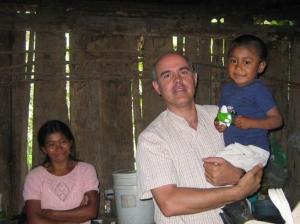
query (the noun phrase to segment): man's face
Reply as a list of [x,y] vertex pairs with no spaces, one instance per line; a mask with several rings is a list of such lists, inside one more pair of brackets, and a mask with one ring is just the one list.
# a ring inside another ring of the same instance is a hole
[[184,58],[179,55],[175,54],[168,54],[160,59],[156,66],[157,80],[153,82],[153,86],[157,93],[162,96],[166,104],[169,109],[178,109],[181,107],[191,106],[194,102],[194,98],[195,90],[197,75],[191,71],[187,62]]

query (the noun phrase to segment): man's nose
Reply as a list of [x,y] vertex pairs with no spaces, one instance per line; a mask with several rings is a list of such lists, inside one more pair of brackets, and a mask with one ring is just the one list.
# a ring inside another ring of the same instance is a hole
[[180,72],[174,72],[174,79],[176,82],[180,82],[182,79],[182,75],[181,77]]

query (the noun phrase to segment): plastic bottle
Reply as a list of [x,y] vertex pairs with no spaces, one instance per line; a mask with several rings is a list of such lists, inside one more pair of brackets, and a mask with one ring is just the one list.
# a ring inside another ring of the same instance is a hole
[[220,124],[225,125],[228,127],[233,123],[234,115],[235,113],[232,107],[223,105],[220,109],[217,115],[217,120]]
[[107,189],[104,191],[105,201],[105,213],[110,213],[108,214],[112,215],[112,211],[113,207],[112,203],[114,198],[114,193],[113,189]]
[[114,219],[114,203],[113,205],[114,197],[114,193],[113,189],[106,189],[104,192],[105,199],[104,210],[106,222],[110,224]]
[[2,195],[0,192],[0,220],[4,220],[6,215],[3,209],[2,204]]

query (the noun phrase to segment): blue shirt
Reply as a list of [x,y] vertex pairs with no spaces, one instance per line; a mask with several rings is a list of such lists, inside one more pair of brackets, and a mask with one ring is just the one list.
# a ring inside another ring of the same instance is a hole
[[[237,115],[243,115],[252,118],[266,118],[266,115],[269,110],[276,106],[276,105],[271,93],[265,85],[264,85],[260,80],[256,79],[248,85],[241,87],[238,86],[234,83],[229,83],[224,86],[221,93],[221,97],[219,105],[220,106],[224,105],[233,107]],[[226,146],[233,143],[237,142],[244,145],[254,145],[262,148],[269,151],[269,145],[267,135],[268,130],[256,128],[246,129],[241,129],[232,125],[224,131],[224,140]]]

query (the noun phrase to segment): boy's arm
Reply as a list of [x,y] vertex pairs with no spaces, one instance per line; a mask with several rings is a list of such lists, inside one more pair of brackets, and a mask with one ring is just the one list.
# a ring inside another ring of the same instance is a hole
[[269,130],[273,129],[278,128],[282,125],[283,121],[282,122],[282,117],[277,107],[272,107],[267,113],[267,117],[262,119],[255,119],[244,116],[237,116],[234,121],[234,125],[239,128],[244,129],[255,128],[259,128]]

